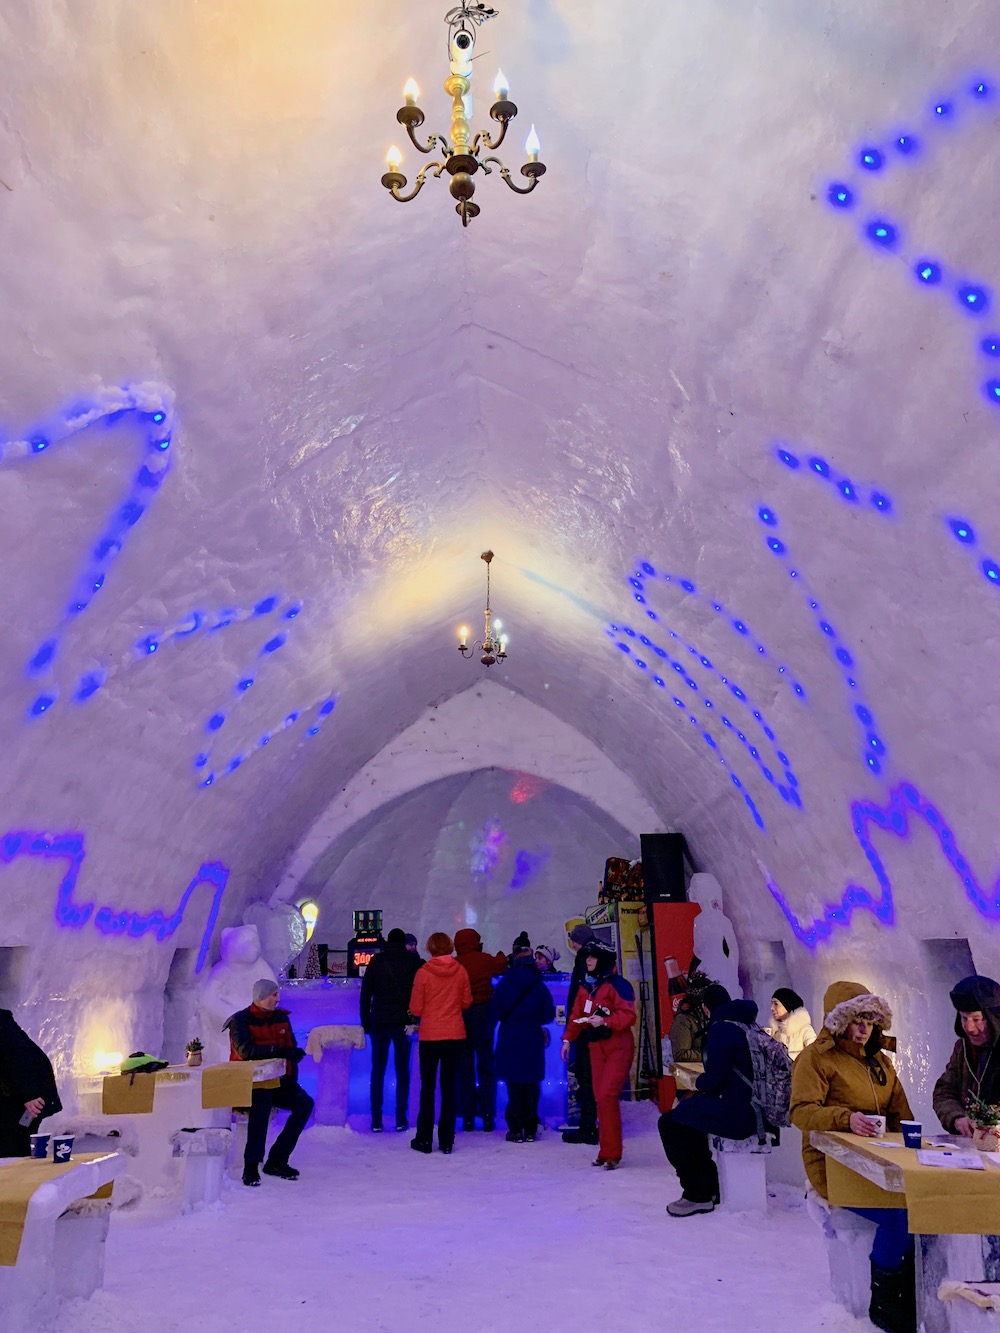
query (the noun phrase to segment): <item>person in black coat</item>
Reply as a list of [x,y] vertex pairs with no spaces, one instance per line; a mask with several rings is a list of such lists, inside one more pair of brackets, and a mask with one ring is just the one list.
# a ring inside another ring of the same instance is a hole
[[[20,1027],[9,1010],[0,1009],[0,1157],[26,1157],[30,1155],[30,1136],[37,1131],[41,1120],[62,1110],[52,1066],[46,1054]],[[20,1123],[26,1116],[31,1118],[25,1126]]]
[[414,978],[423,961],[407,948],[407,937],[401,929],[395,928],[388,933],[385,949],[373,957],[362,978],[360,1006],[361,1025],[371,1041],[372,1055],[370,1091],[372,1131],[383,1132],[382,1116],[384,1083],[390,1044],[393,1048],[396,1080],[396,1131],[407,1131],[410,1081],[410,1044],[405,1029],[410,1022],[409,1005]]
[[538,1106],[545,1061],[545,1025],[555,1020],[554,1001],[537,968],[531,952],[514,956],[507,972],[498,982],[491,1001],[493,1019],[499,1023],[495,1066],[497,1075],[506,1082],[508,1097],[506,1110],[507,1142],[534,1142],[539,1124]]
[[755,1002],[729,999],[727,990],[717,983],[709,987],[701,999],[710,1019],[704,1054],[705,1071],[697,1079],[696,1092],[659,1117],[658,1127],[664,1150],[679,1179],[683,1193],[681,1199],[668,1205],[667,1211],[675,1217],[713,1211],[718,1195],[718,1175],[708,1142],[709,1134],[734,1139],[745,1139],[756,1132],[756,1118],[751,1101],[752,1063],[746,1034],[733,1024],[754,1025],[758,1011]]

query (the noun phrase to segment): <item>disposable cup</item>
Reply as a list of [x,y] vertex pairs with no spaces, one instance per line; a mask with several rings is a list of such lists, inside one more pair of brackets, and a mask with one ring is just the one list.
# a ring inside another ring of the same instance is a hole
[[903,1120],[901,1123],[901,1128],[904,1144],[908,1148],[917,1149],[921,1147],[922,1139],[922,1126],[921,1122],[910,1120]]
[[30,1151],[32,1158],[43,1159],[47,1158],[50,1139],[50,1134],[34,1134],[30,1136]]
[[55,1162],[66,1162],[71,1160],[72,1152],[75,1136],[70,1134],[53,1136],[53,1157]]
[[885,1134],[886,1126],[886,1117],[883,1115],[871,1114],[864,1112],[868,1119],[875,1123],[877,1127],[877,1136],[880,1137]]

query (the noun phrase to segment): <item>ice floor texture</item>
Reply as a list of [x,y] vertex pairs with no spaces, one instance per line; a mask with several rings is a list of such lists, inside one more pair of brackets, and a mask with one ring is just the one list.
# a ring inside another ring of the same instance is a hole
[[348,1129],[314,1128],[304,1135],[294,1159],[304,1174],[295,1184],[265,1178],[259,1191],[232,1184],[219,1205],[188,1216],[154,1223],[117,1214],[110,1233],[105,1291],[65,1308],[55,1333],[221,1333],[292,1329],[305,1333],[348,1328],[354,1333],[408,1333],[412,1330],[505,1330],[525,1324],[558,1333],[587,1329],[698,1329],[700,1333],[861,1333],[871,1327],[832,1304],[821,1237],[793,1192],[783,1186],[766,1219],[725,1213],[674,1221],[663,1210],[678,1191],[655,1134],[656,1109],[646,1103],[623,1107],[626,1133],[624,1166],[613,1174],[591,1168],[592,1150],[546,1134],[536,1145],[507,1145],[501,1133],[459,1135],[453,1155],[425,1157],[409,1150],[409,1134],[373,1136]]

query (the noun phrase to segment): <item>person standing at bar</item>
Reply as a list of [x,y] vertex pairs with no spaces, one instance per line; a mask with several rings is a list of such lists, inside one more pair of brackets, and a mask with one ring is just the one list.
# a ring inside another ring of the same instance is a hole
[[388,933],[385,951],[376,954],[365,970],[360,993],[360,1016],[362,1028],[370,1038],[372,1055],[370,1088],[371,1126],[375,1134],[383,1131],[382,1117],[384,1082],[390,1046],[393,1048],[396,1083],[395,1102],[395,1126],[398,1133],[408,1130],[408,1108],[410,1084],[410,1044],[406,1029],[409,1022],[409,1001],[415,976],[422,964],[418,956],[407,949],[405,933],[395,927]]
[[416,1136],[411,1141],[411,1148],[422,1153],[432,1153],[436,1086],[440,1072],[441,1101],[437,1143],[444,1154],[451,1154],[454,1145],[457,1095],[456,1082],[463,1044],[467,1035],[462,1014],[472,1005],[472,992],[467,972],[452,955],[453,945],[451,938],[443,932],[434,932],[427,941],[428,959],[416,974],[410,1001],[410,1011],[420,1020],[419,1041],[419,1060],[421,1084]]
[[494,955],[485,954],[481,937],[475,929],[463,928],[456,933],[454,942],[457,962],[468,974],[473,1002],[464,1015],[466,1037],[459,1070],[460,1110],[465,1131],[474,1131],[477,1113],[481,1117],[484,1132],[492,1132],[495,1127],[496,1101],[496,1078],[494,1064],[494,1021],[491,1015],[492,980],[507,970],[507,957],[501,952]]

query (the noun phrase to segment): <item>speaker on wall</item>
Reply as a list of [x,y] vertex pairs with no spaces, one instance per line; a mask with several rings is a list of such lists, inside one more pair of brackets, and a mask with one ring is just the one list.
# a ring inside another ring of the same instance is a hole
[[644,881],[644,897],[647,902],[684,902],[687,897],[684,861],[686,845],[683,835],[679,833],[640,834],[641,856]]

